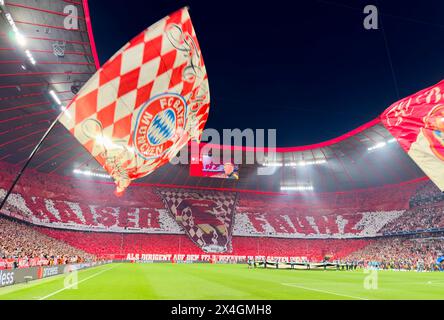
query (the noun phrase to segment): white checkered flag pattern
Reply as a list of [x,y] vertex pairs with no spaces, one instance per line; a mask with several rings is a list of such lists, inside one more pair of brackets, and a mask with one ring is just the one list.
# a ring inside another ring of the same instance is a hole
[[184,230],[193,242],[203,249],[206,252],[230,252],[232,248],[231,246],[232,230],[234,224],[235,210],[237,202],[237,193],[225,193],[213,191],[209,191],[178,189],[164,189],[158,188],[157,191],[164,203],[166,208]]
[[134,38],[113,56],[82,88],[59,120],[95,158],[115,180],[118,194],[122,193],[132,180],[145,176],[171,160],[191,139],[199,141],[201,135],[208,117],[210,99],[207,75],[201,52],[187,8],[183,8],[161,20]]

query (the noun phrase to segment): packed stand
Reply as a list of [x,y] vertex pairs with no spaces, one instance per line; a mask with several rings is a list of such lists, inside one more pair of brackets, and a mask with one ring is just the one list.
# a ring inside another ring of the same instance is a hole
[[394,237],[392,238],[382,238],[377,240],[360,250],[355,251],[345,258],[348,261],[358,261],[361,266],[368,267],[375,267],[380,269],[401,270],[435,270],[439,268],[436,260],[444,254],[444,237],[428,238],[416,238]]
[[444,206],[441,204],[437,205],[433,205],[428,206],[418,207],[408,210],[403,213],[401,217],[387,224],[382,230],[383,234],[394,233],[408,232],[417,231],[425,231],[433,229],[439,229],[444,228]]
[[19,222],[0,217],[0,269],[23,267],[61,264],[76,263],[86,261],[95,261],[95,256],[86,252],[38,232],[35,227]]
[[433,203],[444,201],[444,194],[439,190],[435,184],[430,181],[425,182],[420,184],[419,185],[415,193],[410,200],[410,206],[411,208],[420,206],[429,205]]

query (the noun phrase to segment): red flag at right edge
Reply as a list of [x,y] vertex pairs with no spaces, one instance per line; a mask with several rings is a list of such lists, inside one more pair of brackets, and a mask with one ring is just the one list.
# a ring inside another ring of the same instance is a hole
[[444,191],[444,80],[437,84],[407,97],[391,105],[381,116],[382,123],[397,140],[402,147],[413,160],[438,187],[442,191]]

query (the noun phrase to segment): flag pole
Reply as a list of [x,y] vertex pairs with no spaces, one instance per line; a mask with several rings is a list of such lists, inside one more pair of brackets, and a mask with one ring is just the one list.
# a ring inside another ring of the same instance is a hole
[[58,121],[64,113],[62,111],[52,123],[47,130],[33,150],[28,157],[28,158],[26,162],[21,169],[7,192],[0,205],[0,212],[3,208],[3,207],[6,203],[8,198],[12,192],[18,181],[38,150],[41,146],[46,138],[52,130]]

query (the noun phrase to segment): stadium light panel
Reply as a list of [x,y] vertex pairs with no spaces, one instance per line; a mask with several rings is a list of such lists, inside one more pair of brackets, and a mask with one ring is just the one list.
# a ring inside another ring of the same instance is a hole
[[283,165],[283,163],[279,162],[271,162],[267,163],[263,163],[263,166],[268,167],[282,167]]
[[371,151],[385,147],[387,143],[385,142],[381,142],[377,143],[377,144],[373,146],[368,148],[368,151]]
[[282,191],[313,191],[314,189],[315,188],[311,185],[299,185],[295,186],[281,186],[280,189]]
[[16,40],[19,45],[21,46],[25,46],[26,45],[26,41],[25,37],[20,33],[19,32],[15,33]]
[[380,142],[373,146],[368,148],[368,151],[371,151],[385,147],[387,144],[391,144],[397,141],[395,138],[392,138],[386,141]]
[[[25,38],[19,31],[10,13],[6,13],[5,15],[7,20],[11,27],[15,35],[15,38],[18,44],[22,46],[25,46],[26,44],[26,40]],[[2,6],[4,4],[3,2]]]
[[73,172],[75,174],[88,176],[104,178],[112,178],[107,174],[99,173],[88,170],[86,170],[74,169]]
[[324,164],[328,161],[324,160],[315,160],[313,161],[306,161],[294,162],[286,163],[285,166],[291,167],[304,166],[315,165]]
[[55,102],[60,106],[62,105],[62,103],[58,96],[57,95],[54,91],[55,90],[50,90],[49,93]]
[[25,50],[25,54],[26,54],[28,58],[31,63],[31,64],[35,65],[36,63],[36,62],[33,56],[29,50]]
[[[25,47],[27,42],[25,37],[21,34],[16,25],[10,13],[6,13],[5,16],[14,33],[15,39],[18,44],[23,47]],[[35,59],[29,50],[25,50],[25,53],[28,59],[32,65],[36,65],[36,61]]]

